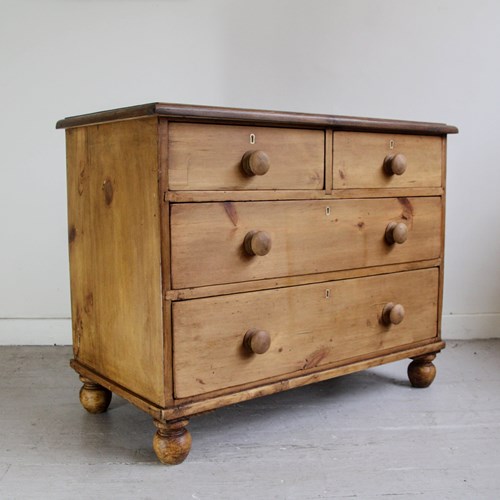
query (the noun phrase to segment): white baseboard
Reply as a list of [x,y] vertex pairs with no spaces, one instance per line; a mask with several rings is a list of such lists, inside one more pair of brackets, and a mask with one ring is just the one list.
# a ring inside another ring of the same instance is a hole
[[[72,341],[71,322],[69,318],[17,318],[15,319],[0,319],[0,345],[70,345]],[[442,335],[444,340],[456,340],[479,339],[500,338],[500,313],[496,314],[456,314],[443,316],[442,327]]]
[[70,345],[72,342],[72,331],[71,320],[68,318],[20,318],[8,319],[0,319],[0,345]]
[[492,313],[482,314],[456,314],[444,315],[442,321],[442,337],[446,340],[459,340],[482,339],[500,338],[500,313]]

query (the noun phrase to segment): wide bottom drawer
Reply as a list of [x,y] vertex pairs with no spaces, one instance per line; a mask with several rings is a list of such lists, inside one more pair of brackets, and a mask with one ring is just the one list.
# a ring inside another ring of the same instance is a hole
[[[438,268],[421,270],[231,295],[198,299],[173,303],[174,385],[175,398],[182,398],[321,366],[355,357],[373,355],[380,351],[436,337],[437,330]],[[257,354],[252,349],[265,352]]]

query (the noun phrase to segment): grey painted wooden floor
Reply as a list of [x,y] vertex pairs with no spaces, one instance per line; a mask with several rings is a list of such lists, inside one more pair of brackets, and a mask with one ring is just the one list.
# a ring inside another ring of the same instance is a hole
[[186,462],[180,466],[168,467],[158,464],[150,446],[154,428],[150,418],[115,395],[107,414],[89,415],[81,408],[78,399],[79,381],[68,365],[70,347],[0,347],[0,499],[96,498],[242,499],[380,498],[385,497],[439,499],[500,499],[500,340],[493,341],[451,342],[437,359],[438,377],[429,390],[410,389],[405,373],[407,362],[401,362],[230,407],[193,419],[190,425],[194,446]]

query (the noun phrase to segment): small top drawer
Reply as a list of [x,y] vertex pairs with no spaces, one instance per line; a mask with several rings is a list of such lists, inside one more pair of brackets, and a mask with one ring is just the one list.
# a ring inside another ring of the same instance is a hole
[[333,156],[334,160],[334,189],[355,188],[369,188],[440,187],[442,183],[442,138],[434,136],[418,136],[412,135],[348,132],[335,132]]
[[324,185],[325,134],[323,130],[294,129],[250,126],[177,123],[169,123],[168,167],[169,190],[239,190],[272,189],[322,189]]

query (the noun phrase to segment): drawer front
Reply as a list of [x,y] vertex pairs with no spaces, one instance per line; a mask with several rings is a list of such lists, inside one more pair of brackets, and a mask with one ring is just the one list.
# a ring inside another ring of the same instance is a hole
[[[334,189],[353,188],[391,188],[414,187],[440,187],[442,183],[442,139],[438,137],[389,134],[340,132],[334,132],[334,170],[333,174],[334,182]],[[392,173],[393,169],[399,171],[391,165],[391,161],[383,162],[390,155],[404,155],[398,157],[399,169],[403,165],[406,169],[400,175]]]
[[[169,128],[169,146],[168,150],[169,188],[173,190],[244,190],[267,189],[324,189],[324,180],[325,134],[323,130],[309,130],[248,126],[177,123],[170,123]],[[252,170],[245,172],[242,160],[245,152],[265,152],[265,157],[259,156],[255,153],[249,161],[257,174],[252,175]],[[266,173],[262,172],[269,167]]]
[[[368,357],[386,349],[395,348],[435,337],[437,328],[438,270],[434,268],[422,270],[331,282],[173,303],[174,377],[175,397],[182,398],[304,370],[357,357]],[[266,331],[271,343],[268,350],[261,354],[255,354],[244,345],[245,333],[250,330]],[[383,318],[384,307],[389,303],[401,305],[404,309],[404,317],[401,323],[387,325]]]
[[[324,272],[437,258],[440,254],[441,242],[441,198],[437,197],[353,200],[256,202],[176,204],[171,205],[171,256],[173,289]],[[407,241],[401,244],[388,244],[385,238],[386,228],[390,222],[404,223],[408,229]],[[253,239],[254,243],[270,250],[266,255],[250,255],[244,239],[257,232],[259,236]]]

